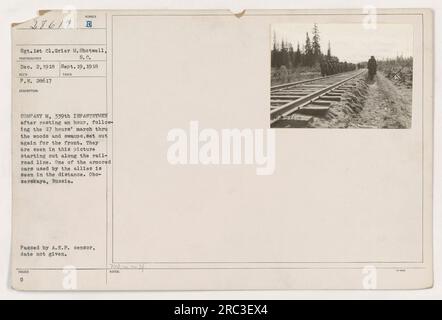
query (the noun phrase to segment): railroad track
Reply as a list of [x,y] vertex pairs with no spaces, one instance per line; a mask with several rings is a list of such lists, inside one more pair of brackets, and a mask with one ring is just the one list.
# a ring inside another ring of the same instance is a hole
[[275,128],[296,127],[307,127],[312,120],[314,116],[324,116],[328,111],[332,103],[341,101],[342,95],[351,88],[355,86],[355,80],[367,71],[364,69],[334,75],[279,85],[271,87],[270,113],[271,127]]

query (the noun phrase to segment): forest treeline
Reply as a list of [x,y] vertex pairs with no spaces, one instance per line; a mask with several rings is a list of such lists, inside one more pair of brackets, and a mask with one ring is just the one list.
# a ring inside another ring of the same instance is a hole
[[278,69],[283,66],[286,68],[291,69],[299,67],[311,67],[320,68],[323,75],[328,75],[340,72],[348,71],[356,69],[356,65],[351,63],[339,61],[338,57],[332,55],[330,41],[328,44],[327,52],[323,54],[320,43],[320,32],[317,24],[314,24],[312,31],[312,36],[307,32],[304,44],[302,48],[299,42],[297,43],[296,50],[291,42],[282,40],[279,43],[276,38],[276,33],[273,37],[273,45],[271,53],[271,66]]

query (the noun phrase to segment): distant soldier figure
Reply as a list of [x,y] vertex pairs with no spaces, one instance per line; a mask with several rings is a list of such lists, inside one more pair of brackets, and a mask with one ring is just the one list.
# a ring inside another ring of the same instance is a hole
[[326,68],[326,63],[324,59],[321,59],[320,64],[321,76],[324,76],[322,77],[326,76],[327,73]]
[[371,56],[371,58],[369,60],[367,65],[369,74],[369,79],[372,80],[373,80],[375,73],[376,75],[377,69],[377,63],[374,57],[375,56]]
[[328,74],[331,75],[336,74],[335,65],[335,63],[333,62],[329,62],[328,65]]

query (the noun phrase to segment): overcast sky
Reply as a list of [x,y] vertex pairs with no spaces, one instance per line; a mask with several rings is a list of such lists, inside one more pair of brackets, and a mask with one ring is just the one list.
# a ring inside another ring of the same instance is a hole
[[[331,41],[331,47],[332,55],[337,56],[341,61],[356,62],[367,61],[372,54],[378,59],[387,58],[393,58],[398,55],[413,56],[413,26],[405,24],[378,24],[376,30],[370,29],[365,29],[363,24],[358,23],[356,24],[318,24],[321,39],[320,43],[323,54],[327,52],[328,41]],[[284,23],[272,25],[272,38],[275,32],[278,43],[283,39],[293,43],[295,51],[298,40],[302,49],[305,43],[306,31],[312,39],[312,33],[313,23],[307,24]]]

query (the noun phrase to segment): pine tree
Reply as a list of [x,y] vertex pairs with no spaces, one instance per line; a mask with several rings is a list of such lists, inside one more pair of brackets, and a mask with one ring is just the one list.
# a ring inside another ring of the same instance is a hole
[[290,43],[289,42],[289,47],[288,51],[289,57],[289,68],[291,68],[295,66],[295,54],[293,49],[293,45]]
[[312,66],[314,61],[313,60],[314,56],[313,55],[313,50],[308,32],[306,34],[305,50],[304,48],[305,55],[304,64],[307,66]]
[[277,62],[278,56],[278,50],[276,40],[276,34],[274,31],[273,36],[273,45],[271,53],[271,67],[277,67],[278,65],[278,60]]
[[330,58],[331,56],[331,45],[329,40],[328,44],[327,57]]
[[300,65],[302,62],[302,54],[300,49],[300,45],[298,41],[297,45],[297,49],[295,53],[295,67]]
[[288,68],[289,66],[289,56],[287,44],[283,39],[281,42],[281,61],[280,59],[281,64]]
[[313,28],[312,47],[313,57],[314,63],[319,61],[321,55],[320,40],[319,29],[316,23],[315,23]]

